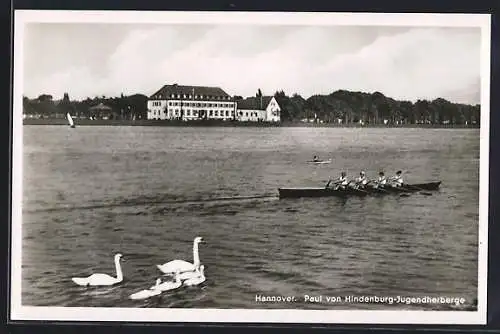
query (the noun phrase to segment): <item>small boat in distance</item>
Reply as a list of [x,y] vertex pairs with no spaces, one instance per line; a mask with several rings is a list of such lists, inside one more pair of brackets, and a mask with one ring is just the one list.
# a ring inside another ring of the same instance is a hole
[[433,182],[417,184],[410,184],[399,187],[394,187],[374,188],[370,187],[363,189],[358,189],[348,188],[344,190],[321,187],[286,188],[278,188],[279,194],[279,198],[290,198],[313,197],[326,197],[333,196],[337,197],[358,196],[363,196],[379,194],[381,195],[390,194],[404,194],[413,193],[421,191],[427,191],[438,190],[441,183],[441,181]]
[[68,112],[66,116],[67,116],[68,123],[71,128],[75,128],[74,122],[69,112]]
[[321,164],[326,164],[331,163],[332,160],[331,159],[325,160],[320,159],[319,156],[317,156],[315,155],[312,160],[306,162],[310,163]]
[[307,161],[308,163],[321,164],[328,164],[332,162],[332,160],[330,159],[326,160],[315,160]]

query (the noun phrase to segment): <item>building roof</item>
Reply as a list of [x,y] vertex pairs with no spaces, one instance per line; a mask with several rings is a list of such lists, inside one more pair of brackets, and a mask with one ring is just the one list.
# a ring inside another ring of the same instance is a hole
[[[232,100],[231,96],[219,87],[193,86],[187,86],[174,84],[172,85],[165,85],[155,93],[151,95],[149,99],[153,100],[156,99],[173,99],[171,98],[189,99],[190,94],[192,100],[194,91],[194,100]],[[173,93],[175,97],[171,97]]]
[[110,111],[112,110],[112,108],[108,106],[103,104],[104,103],[99,103],[98,105],[90,107],[89,110],[93,110]]
[[237,109],[244,110],[265,110],[269,104],[273,96],[262,96],[262,106],[261,103],[261,98],[257,97],[251,97],[241,100],[237,101]]

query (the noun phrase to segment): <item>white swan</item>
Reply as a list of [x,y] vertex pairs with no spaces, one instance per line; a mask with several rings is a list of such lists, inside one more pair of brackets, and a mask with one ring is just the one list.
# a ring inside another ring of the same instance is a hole
[[114,285],[123,281],[123,275],[120,264],[120,260],[123,255],[118,253],[114,256],[114,260],[116,269],[117,277],[113,277],[107,274],[103,274],[99,273],[90,275],[91,276],[81,278],[77,277],[72,277],[72,281],[78,285],[83,286],[109,286]]
[[196,268],[196,270],[188,272],[184,272],[184,273],[178,275],[181,280],[184,281],[192,278],[199,277],[200,275],[200,268],[205,266],[203,265],[199,266],[201,267]]
[[179,275],[176,275],[175,277],[175,281],[167,281],[160,284],[161,280],[159,279],[157,280],[157,284],[150,289],[157,289],[162,292],[176,289],[182,286],[182,282]]
[[162,279],[158,278],[155,285],[149,289],[140,291],[131,295],[130,294],[130,299],[137,300],[144,299],[155,296],[161,294],[161,290],[157,287],[159,287]]
[[204,242],[202,237],[195,237],[193,244],[193,263],[188,262],[183,260],[173,260],[161,265],[157,265],[157,268],[161,271],[166,274],[173,274],[177,272],[182,273],[186,272],[195,271],[199,267],[200,263],[198,245],[199,243]]
[[182,283],[186,286],[193,286],[198,285],[202,283],[206,280],[206,278],[204,274],[204,265],[201,265],[199,268],[198,272],[197,270],[198,275],[194,277],[188,279]]

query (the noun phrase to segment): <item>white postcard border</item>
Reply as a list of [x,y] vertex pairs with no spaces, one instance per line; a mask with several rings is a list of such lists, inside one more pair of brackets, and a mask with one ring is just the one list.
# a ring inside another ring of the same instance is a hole
[[[487,14],[449,14],[315,13],[195,12],[157,12],[109,11],[15,10],[14,30],[13,153],[12,182],[12,222],[11,229],[10,316],[12,320],[93,321],[166,322],[208,322],[256,323],[391,324],[486,324],[487,290],[489,171],[490,66],[491,16]],[[36,22],[55,23],[79,23],[182,24],[323,25],[375,26],[380,25],[390,26],[435,27],[480,27],[482,32],[481,47],[481,100],[479,224],[478,271],[478,308],[477,312],[461,311],[364,311],[320,310],[238,309],[191,309],[60,307],[31,307],[21,305],[22,213],[22,182],[23,136],[22,113],[23,78],[23,46],[24,24]]]

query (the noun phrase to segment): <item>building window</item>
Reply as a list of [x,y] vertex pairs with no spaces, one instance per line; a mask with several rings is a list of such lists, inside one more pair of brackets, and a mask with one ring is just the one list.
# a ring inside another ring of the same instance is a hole
[[183,98],[186,98],[186,94],[183,94]]
[[231,116],[234,116],[234,111],[231,111]]
[[213,112],[211,109],[209,112],[209,116],[213,116]]
[[198,95],[195,95],[195,98],[198,99]]
[[197,111],[193,111],[193,116],[197,116],[198,115]]
[[248,112],[247,113],[246,111],[245,116],[248,117]]
[[229,111],[226,110],[225,115],[228,116],[229,116]]
[[189,99],[193,98],[192,97],[191,93],[190,95],[189,93]]
[[190,110],[187,110],[187,114],[186,112],[187,116],[190,116],[191,115]]
[[158,98],[160,98],[161,100],[162,96],[161,94],[160,94],[158,94]]
[[175,98],[175,94],[171,94],[171,98]]
[[219,115],[218,111],[217,110],[213,113],[215,113],[215,117],[218,117]]

